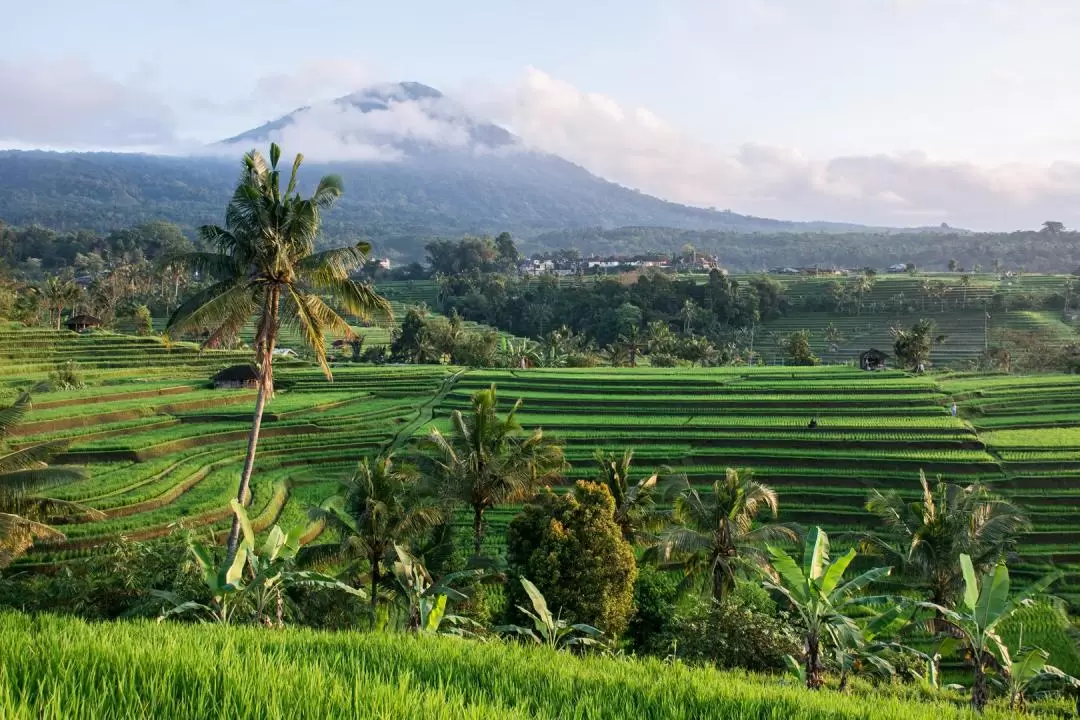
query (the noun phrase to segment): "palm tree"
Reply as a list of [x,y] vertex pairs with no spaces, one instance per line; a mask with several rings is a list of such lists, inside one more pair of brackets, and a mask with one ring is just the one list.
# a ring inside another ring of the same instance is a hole
[[932,490],[924,473],[920,471],[921,499],[907,503],[895,491],[885,492],[873,489],[866,504],[867,509],[878,517],[883,530],[881,535],[866,535],[862,541],[865,549],[882,555],[897,567],[900,574],[928,590],[931,602],[952,608],[965,585],[959,556],[968,554],[980,574],[991,570],[1012,548],[1018,534],[1030,527],[1028,521],[1017,507],[978,484],[962,487],[939,479]]
[[625,539],[632,544],[642,538],[643,534],[658,525],[660,518],[657,512],[655,498],[658,474],[654,473],[632,484],[630,479],[633,449],[626,449],[620,457],[597,448],[594,455],[599,467],[597,482],[606,486],[609,490],[615,502],[615,521],[619,526]]
[[358,555],[370,563],[369,592],[372,611],[376,608],[379,588],[395,559],[394,546],[403,544],[443,522],[443,513],[430,496],[421,491],[419,472],[412,466],[395,464],[392,453],[378,456],[372,464],[365,458],[351,476],[342,483],[337,494],[312,511],[313,519],[323,519],[341,532],[343,539],[342,548],[344,555]]
[[[51,487],[85,477],[80,469],[65,467],[48,467],[46,462],[67,447],[65,442],[56,441],[37,444],[17,449],[8,449],[0,444],[0,569],[7,566],[30,547],[36,539],[62,539],[64,534],[42,521],[54,515],[80,514],[96,520],[104,517],[100,512],[78,504],[51,498],[39,494]],[[12,406],[0,409],[0,443],[10,435],[32,405],[30,394],[23,392]]]
[[673,527],[664,533],[648,554],[664,566],[682,569],[685,573],[684,586],[698,585],[715,599],[720,601],[735,586],[736,571],[742,567],[767,565],[767,557],[763,550],[766,543],[797,540],[797,533],[791,526],[775,523],[766,523],[755,526],[755,520],[763,509],[769,510],[775,520],[778,510],[778,496],[771,488],[754,480],[751,471],[728,468],[724,477],[715,480],[709,494],[703,494],[682,475],[680,484],[668,489],[677,492],[671,516]]
[[537,488],[559,477],[565,464],[562,449],[538,428],[526,435],[515,416],[522,403],[519,398],[505,417],[498,417],[496,386],[474,393],[468,415],[456,409],[451,415],[451,431],[447,436],[436,428],[431,430],[425,446],[431,451],[432,471],[446,499],[467,505],[473,512],[474,554],[480,555],[484,530],[484,513],[497,504],[521,501],[531,496]]
[[[215,282],[183,303],[169,320],[165,335],[176,335],[189,328],[212,328],[205,345],[234,334],[254,316],[256,322],[255,357],[259,372],[259,385],[248,446],[236,498],[246,504],[265,402],[273,393],[273,352],[281,326],[295,327],[312,350],[327,379],[333,379],[326,359],[325,336],[328,332],[348,338],[354,334],[351,327],[319,294],[327,294],[346,311],[366,320],[373,315],[390,318],[390,305],[368,285],[351,280],[350,273],[363,267],[371,245],[364,243],[315,253],[323,210],[329,209],[343,192],[338,176],[323,176],[311,198],[303,198],[296,192],[297,174],[304,156],[297,154],[286,189],[282,192],[277,165],[282,151],[271,143],[269,163],[255,150],[244,155],[242,174],[225,213],[226,227],[202,226],[198,232],[204,243],[218,247],[216,253],[191,253],[183,257],[187,267],[209,277]],[[230,558],[235,552],[241,528],[235,516],[226,545]]]
[[50,277],[39,289],[40,294],[50,312],[50,324],[55,314],[55,328],[60,330],[64,308],[73,307],[78,303],[82,293],[80,287],[70,280],[61,280],[56,277]]

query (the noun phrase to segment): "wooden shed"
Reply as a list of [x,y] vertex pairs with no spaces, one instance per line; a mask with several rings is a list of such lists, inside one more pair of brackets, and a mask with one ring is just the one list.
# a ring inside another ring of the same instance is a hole
[[102,321],[94,316],[83,314],[78,314],[68,319],[66,325],[69,330],[80,333],[91,329],[95,329],[101,327]]
[[212,377],[212,382],[215,389],[258,389],[259,375],[257,368],[249,363],[225,368]]

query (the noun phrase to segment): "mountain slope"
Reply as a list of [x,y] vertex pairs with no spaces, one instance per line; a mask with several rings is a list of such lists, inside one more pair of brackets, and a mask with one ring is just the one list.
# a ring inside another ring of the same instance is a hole
[[380,161],[307,162],[301,174],[308,187],[323,173],[338,172],[345,182],[345,195],[338,208],[326,216],[326,235],[333,240],[364,236],[380,241],[380,252],[416,257],[427,236],[508,231],[526,238],[550,231],[631,226],[650,226],[749,233],[866,231],[866,227],[827,222],[795,223],[690,207],[655,198],[604,180],[559,157],[526,151],[512,134],[497,125],[473,117],[435,89],[414,82],[373,87],[312,108],[304,108],[216,144],[210,156],[174,157],[102,153],[0,152],[0,220],[19,225],[36,223],[60,229],[86,228],[103,231],[154,219],[165,219],[189,227],[219,220],[236,178],[240,154],[252,147],[264,148],[271,139],[280,141],[287,157],[298,150],[316,158],[379,157]]

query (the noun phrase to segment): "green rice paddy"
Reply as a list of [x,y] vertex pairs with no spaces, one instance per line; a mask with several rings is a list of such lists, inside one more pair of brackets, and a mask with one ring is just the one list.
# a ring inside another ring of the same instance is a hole
[[[326,498],[358,459],[388,447],[402,449],[433,426],[446,428],[451,411],[467,407],[471,393],[495,383],[505,408],[521,397],[520,421],[527,427],[540,427],[564,441],[570,466],[565,480],[593,477],[593,450],[634,448],[637,471],[685,474],[693,483],[707,485],[730,466],[748,467],[780,492],[781,518],[838,531],[863,529],[870,520],[862,507],[870,487],[891,488],[915,495],[919,470],[963,483],[979,479],[1012,498],[1029,512],[1035,528],[1021,542],[1016,574],[1022,581],[1057,565],[1068,573],[1056,591],[1075,603],[1080,600],[1080,379],[1074,376],[936,375],[916,378],[900,372],[864,373],[849,366],[796,368],[468,370],[435,366],[362,366],[336,362],[333,383],[305,363],[285,361],[277,366],[278,394],[268,403],[252,488],[253,514],[269,521],[306,522],[306,509]],[[59,361],[77,359],[89,385],[86,389],[39,393],[15,444],[63,438],[70,443],[62,460],[87,466],[90,480],[55,489],[57,497],[83,502],[105,513],[105,519],[76,518],[61,526],[67,539],[37,547],[19,562],[23,567],[50,566],[85,554],[118,537],[147,538],[169,532],[176,524],[222,530],[243,460],[254,397],[250,390],[211,390],[208,379],[221,367],[249,360],[244,353],[165,345],[157,339],[0,326],[0,403],[47,376]],[[486,542],[497,550],[514,507],[493,511]],[[952,417],[947,408],[957,401],[961,417]]]

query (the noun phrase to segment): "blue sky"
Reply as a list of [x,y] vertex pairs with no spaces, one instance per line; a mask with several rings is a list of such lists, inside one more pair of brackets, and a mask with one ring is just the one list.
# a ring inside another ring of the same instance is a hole
[[[684,202],[796,217],[843,211],[843,219],[965,223],[969,226],[1035,225],[1056,209],[1066,219],[1080,197],[1080,97],[1072,67],[1071,35],[1080,24],[1080,3],[1063,0],[734,0],[486,2],[326,2],[163,0],[157,2],[48,0],[30,4],[7,0],[5,42],[0,45],[0,103],[11,109],[0,115],[0,147],[167,149],[188,147],[230,135],[306,103],[332,97],[372,82],[411,79],[433,85],[517,130],[535,148],[562,154],[611,179]],[[1006,201],[1008,214],[978,208]]]

